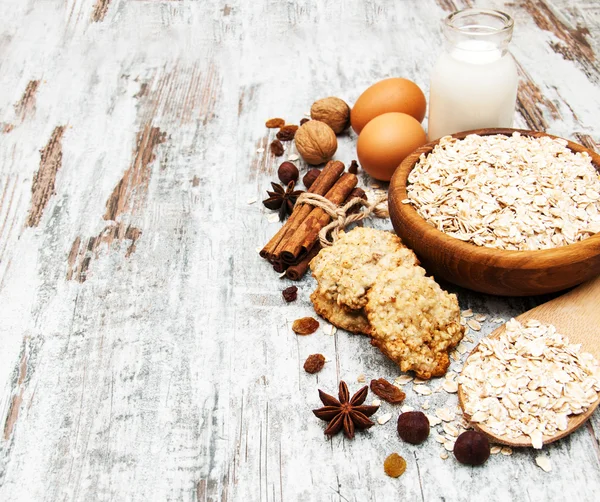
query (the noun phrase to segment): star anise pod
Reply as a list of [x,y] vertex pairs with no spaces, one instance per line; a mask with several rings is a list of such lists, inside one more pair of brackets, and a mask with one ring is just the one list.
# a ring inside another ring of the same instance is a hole
[[291,214],[295,203],[297,199],[303,192],[302,190],[294,190],[295,186],[294,181],[290,181],[284,190],[283,186],[273,182],[271,184],[274,191],[267,191],[269,198],[263,200],[264,206],[272,210],[279,210],[279,217],[280,221],[284,221],[287,215]]
[[362,388],[350,398],[347,384],[343,381],[340,381],[339,388],[339,400],[334,397],[319,390],[319,397],[325,406],[312,411],[318,418],[330,422],[324,432],[330,436],[337,434],[342,428],[347,438],[352,439],[354,436],[355,429],[363,430],[369,428],[375,424],[367,418],[372,415],[378,410],[379,406],[375,406],[363,405],[368,393],[368,385]]

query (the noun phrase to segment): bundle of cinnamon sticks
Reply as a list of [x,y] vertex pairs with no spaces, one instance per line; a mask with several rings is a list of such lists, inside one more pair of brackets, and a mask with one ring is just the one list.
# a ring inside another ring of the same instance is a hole
[[[269,261],[277,272],[281,273],[286,271],[286,276],[293,280],[299,280],[307,270],[309,262],[319,251],[318,233],[331,221],[330,217],[323,209],[307,204],[300,204],[295,207],[289,218],[279,231],[269,241],[260,252],[260,256]],[[349,173],[344,173],[344,166],[342,162],[333,160],[327,164],[311,186],[308,192],[323,196],[336,205],[340,205],[354,197],[365,197],[364,191],[356,187],[358,180],[356,175]]]

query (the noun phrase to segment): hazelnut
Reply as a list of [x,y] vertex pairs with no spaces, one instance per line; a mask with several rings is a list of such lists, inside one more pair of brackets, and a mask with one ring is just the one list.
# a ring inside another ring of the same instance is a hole
[[304,185],[307,189],[311,187],[311,186],[320,174],[321,172],[318,168],[313,168],[308,171],[304,176],[302,180]]
[[286,161],[281,164],[278,169],[278,176],[281,182],[285,185],[289,184],[290,180],[296,182],[299,176],[299,172],[296,166],[292,163]]
[[330,126],[333,131],[338,134],[345,130],[350,124],[350,108],[347,103],[340,99],[335,97],[328,97],[314,102],[311,108],[311,118],[325,123]]
[[469,430],[461,434],[457,439],[454,446],[454,454],[457,460],[462,463],[475,466],[483,464],[490,457],[490,447],[488,439],[485,434],[473,430]]
[[333,130],[325,123],[315,120],[311,120],[300,127],[295,134],[295,142],[298,152],[307,163],[313,165],[318,165],[326,162],[332,158],[337,149],[337,139]]
[[403,440],[412,444],[420,444],[428,437],[430,428],[429,421],[425,415],[425,414],[419,411],[403,412],[399,417],[397,427],[398,433]]

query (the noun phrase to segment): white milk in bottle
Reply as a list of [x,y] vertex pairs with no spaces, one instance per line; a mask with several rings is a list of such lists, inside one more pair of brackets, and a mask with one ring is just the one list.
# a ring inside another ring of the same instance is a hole
[[507,48],[512,36],[513,20],[506,14],[496,11],[477,9],[466,9],[452,14],[444,21],[444,32],[447,42],[447,49],[439,58],[435,65],[431,76],[428,127],[428,139],[434,140],[446,135],[473,129],[495,127],[512,127],[518,84],[516,66]]

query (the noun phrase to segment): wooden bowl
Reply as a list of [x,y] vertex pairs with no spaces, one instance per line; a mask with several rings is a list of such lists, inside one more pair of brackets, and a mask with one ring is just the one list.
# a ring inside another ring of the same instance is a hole
[[[576,243],[551,249],[532,251],[516,251],[488,248],[461,241],[438,230],[426,222],[417,212],[411,204],[403,204],[402,200],[408,197],[406,187],[409,174],[422,154],[429,154],[440,140],[425,145],[414,152],[405,159],[393,175],[389,189],[389,212],[395,231],[407,246],[413,249],[430,274],[466,288],[484,293],[508,296],[522,296],[543,294],[559,291],[579,284],[600,274],[600,233]],[[515,131],[530,137],[556,137],[540,132],[512,129],[483,129],[458,133],[452,136],[461,140],[469,134],[489,135],[498,134],[510,135]],[[587,152],[591,157],[595,168],[600,171],[600,155],[578,144],[568,141],[568,148],[575,152]]]

